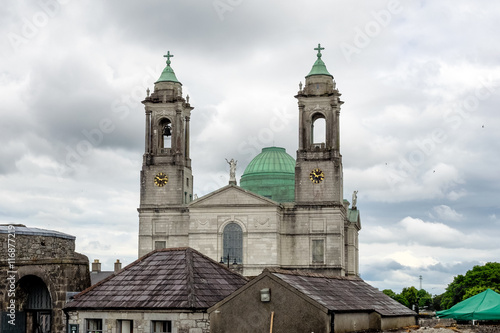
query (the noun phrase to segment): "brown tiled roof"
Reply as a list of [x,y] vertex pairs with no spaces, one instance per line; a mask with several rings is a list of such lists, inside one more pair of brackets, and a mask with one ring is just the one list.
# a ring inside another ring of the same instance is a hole
[[383,293],[357,277],[344,277],[326,276],[318,274],[303,273],[294,271],[288,271],[276,269],[269,270],[272,274],[307,296],[326,307],[329,311],[336,312],[369,311],[375,311],[384,316],[415,316],[416,313]]
[[67,304],[66,309],[199,309],[206,309],[224,298],[240,287],[246,284],[247,279],[239,274],[232,271],[217,262],[190,248],[175,248],[158,250],[150,253],[132,263],[117,273],[112,275],[87,289],[75,296],[73,301]]

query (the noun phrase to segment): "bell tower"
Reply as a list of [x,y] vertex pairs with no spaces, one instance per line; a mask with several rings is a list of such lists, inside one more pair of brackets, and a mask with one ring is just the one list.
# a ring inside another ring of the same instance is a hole
[[286,236],[282,241],[282,267],[290,269],[299,269],[313,272],[343,276],[353,273],[346,263],[351,261],[350,252],[346,251],[349,241],[346,237],[347,217],[343,197],[342,158],[340,153],[339,130],[339,118],[342,102],[333,77],[328,71],[322,59],[322,48],[318,43],[317,58],[305,80],[305,85],[299,84],[299,90],[296,96],[299,110],[299,142],[295,167],[295,202],[292,216],[281,232]]
[[342,157],[340,153],[340,144],[339,125],[340,107],[343,103],[340,99],[341,95],[337,89],[333,77],[328,71],[323,61],[321,51],[325,49],[318,44],[317,51],[317,59],[309,73],[305,78],[305,86],[299,85],[299,90],[297,95],[299,111],[299,144],[297,155],[295,177],[295,203],[300,204],[332,204],[338,206],[343,206],[343,184]]
[[193,108],[189,103],[189,96],[183,97],[182,92],[182,86],[170,65],[172,56],[169,51],[165,56],[167,59],[165,68],[154,85],[154,90],[151,95],[148,88],[146,98],[142,102],[145,106],[145,150],[141,175],[141,183],[139,215],[139,257],[157,248],[180,246],[187,246],[189,218],[186,213],[186,205],[192,201],[193,191],[193,180],[189,147],[189,136],[190,115]]

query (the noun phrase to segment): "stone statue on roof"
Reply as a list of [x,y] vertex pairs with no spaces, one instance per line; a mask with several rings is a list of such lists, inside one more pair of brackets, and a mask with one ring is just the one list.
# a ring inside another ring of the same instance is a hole
[[232,184],[236,184],[236,179],[235,174],[236,170],[237,160],[231,159],[229,162],[226,158],[226,162],[229,164],[230,168],[230,176],[229,183]]
[[357,207],[357,194],[358,192],[359,191],[355,190],[352,195],[352,209],[356,209]]

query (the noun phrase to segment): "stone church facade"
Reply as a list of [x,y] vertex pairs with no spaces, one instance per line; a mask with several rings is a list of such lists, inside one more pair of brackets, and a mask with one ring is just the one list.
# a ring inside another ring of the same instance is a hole
[[[316,61],[297,93],[299,119],[298,148],[295,162],[282,148],[268,147],[250,163],[242,178],[242,185],[238,187],[233,179],[227,186],[199,198],[193,198],[193,175],[190,152],[190,119],[193,108],[189,102],[189,96],[183,97],[182,86],[170,65],[170,53],[166,55],[167,65],[154,87],[154,91],[145,98],[145,151],[142,170],[139,215],[139,257],[155,249],[177,247],[191,247],[214,259],[232,266],[247,276],[259,275],[266,266],[343,276],[359,275],[358,250],[358,233],[361,228],[360,215],[355,204],[343,199],[343,171],[339,130],[341,99],[335,82],[322,60],[321,48],[318,44]],[[324,142],[314,142],[314,125],[326,126]],[[262,168],[250,177],[250,165]],[[274,195],[276,189],[282,189],[279,195]],[[253,181],[243,182],[245,176]]]

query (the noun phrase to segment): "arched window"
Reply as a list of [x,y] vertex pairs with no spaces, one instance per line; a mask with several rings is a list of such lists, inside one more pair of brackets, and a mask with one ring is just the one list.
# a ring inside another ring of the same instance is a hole
[[323,115],[319,114],[315,114],[312,119],[311,132],[312,143],[315,144],[325,143],[326,141],[326,121]]
[[243,248],[243,235],[242,228],[238,224],[233,222],[228,224],[224,229],[223,234],[223,262],[227,264],[229,259],[229,264],[235,263],[242,264]]
[[159,144],[160,148],[171,148],[172,129],[172,125],[169,119],[165,118],[163,118],[160,122],[159,124],[160,136]]

